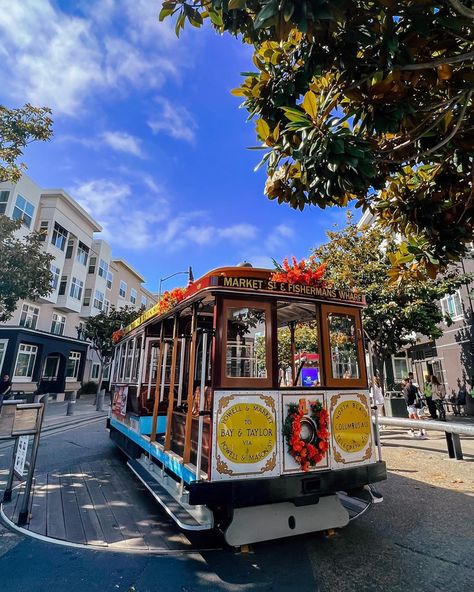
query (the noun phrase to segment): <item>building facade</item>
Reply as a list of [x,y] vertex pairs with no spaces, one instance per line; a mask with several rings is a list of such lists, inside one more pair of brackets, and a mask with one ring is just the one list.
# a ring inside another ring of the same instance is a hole
[[[386,367],[387,386],[389,390],[398,390],[400,382],[411,370],[418,384],[423,384],[426,375],[435,375],[443,386],[447,395],[451,397],[452,391],[457,392],[461,384],[467,383],[474,386],[474,318],[472,293],[474,289],[474,283],[470,282],[461,286],[454,294],[446,296],[440,301],[439,305],[445,316],[450,318],[450,322],[443,321],[440,327],[444,333],[438,340],[433,340],[421,335],[416,335],[416,344],[405,349],[392,358]],[[474,273],[474,248],[471,244],[470,255],[460,262],[461,273]],[[373,216],[367,211],[359,222],[359,228],[373,223]]]
[[97,379],[99,375],[99,363],[89,345],[82,337],[83,324],[87,318],[103,311],[107,312],[111,306],[121,307],[127,305],[137,308],[152,306],[156,301],[155,296],[143,287],[144,278],[122,259],[113,259],[111,246],[94,236],[103,229],[68,193],[61,189],[44,190],[24,174],[17,184],[0,183],[0,214],[23,221],[17,235],[23,236],[30,232],[39,232],[45,251],[55,256],[51,264],[52,280],[52,291],[47,297],[34,301],[20,301],[14,314],[6,323],[0,324],[0,373],[12,376],[13,391],[56,393],[60,396],[67,391],[77,390],[82,382]]

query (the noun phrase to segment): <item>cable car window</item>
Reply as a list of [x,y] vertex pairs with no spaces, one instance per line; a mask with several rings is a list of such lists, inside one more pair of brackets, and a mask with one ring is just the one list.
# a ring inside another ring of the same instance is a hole
[[264,309],[249,307],[231,308],[230,306],[227,310],[227,330],[226,353],[226,376],[234,378],[267,378],[266,356],[257,357],[257,346],[259,341],[266,342],[266,313]]
[[358,358],[357,331],[355,318],[353,315],[331,312],[328,317],[331,369],[332,376],[336,379],[351,380],[360,379],[360,370]]

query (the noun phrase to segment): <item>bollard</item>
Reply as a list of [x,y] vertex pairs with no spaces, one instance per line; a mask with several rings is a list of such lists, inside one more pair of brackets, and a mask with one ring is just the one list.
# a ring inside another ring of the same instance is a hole
[[74,413],[76,402],[77,391],[73,391],[70,396],[69,401],[68,399],[67,411],[66,415],[71,417]]
[[103,411],[103,407],[105,396],[105,389],[101,389],[97,395],[97,399],[96,410],[99,411]]

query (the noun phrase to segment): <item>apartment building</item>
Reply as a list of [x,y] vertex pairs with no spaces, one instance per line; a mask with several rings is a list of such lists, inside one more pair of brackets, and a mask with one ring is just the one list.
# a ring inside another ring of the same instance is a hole
[[0,325],[0,372],[11,374],[14,390],[56,393],[61,397],[66,391],[78,390],[81,382],[99,377],[98,361],[82,334],[83,323],[88,317],[109,309],[111,305],[119,307],[127,305],[137,307],[154,305],[156,298],[142,285],[145,279],[125,261],[113,258],[110,245],[94,236],[102,227],[63,189],[43,190],[24,174],[17,184],[0,183],[0,213],[23,222],[18,233],[39,232],[46,251],[55,256],[50,268],[53,276],[51,294],[37,301],[21,301],[11,319]]
[[[473,289],[473,282],[460,287],[454,294],[446,296],[440,301],[439,305],[445,316],[450,318],[451,324],[445,321],[440,324],[443,334],[439,339],[433,340],[421,335],[417,335],[415,345],[408,347],[392,358],[386,367],[386,376],[389,389],[396,387],[409,371],[413,372],[418,383],[423,384],[426,374],[435,375],[444,387],[446,393],[449,397],[453,389],[457,393],[460,383],[468,382],[471,386],[474,376],[474,321],[473,302],[470,294]],[[474,247],[469,256],[462,260],[460,265],[462,273],[474,273]],[[358,224],[360,228],[373,222],[373,216],[367,211]]]

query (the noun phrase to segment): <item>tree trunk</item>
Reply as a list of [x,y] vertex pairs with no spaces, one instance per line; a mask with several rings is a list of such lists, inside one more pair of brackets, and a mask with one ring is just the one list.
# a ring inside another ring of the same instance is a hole
[[386,358],[376,353],[376,365],[382,391],[382,393],[385,397],[385,364]]

